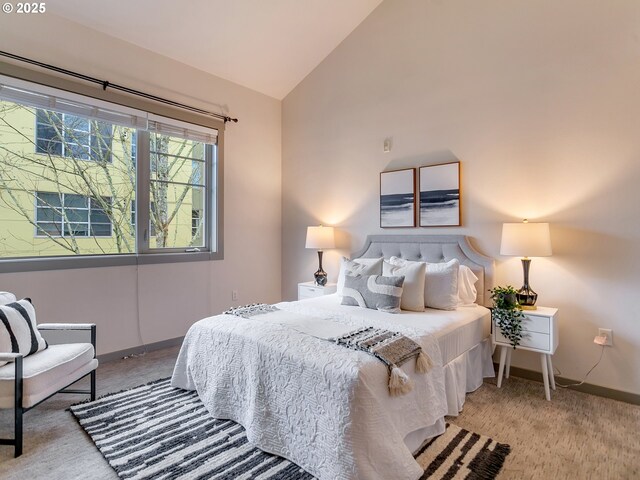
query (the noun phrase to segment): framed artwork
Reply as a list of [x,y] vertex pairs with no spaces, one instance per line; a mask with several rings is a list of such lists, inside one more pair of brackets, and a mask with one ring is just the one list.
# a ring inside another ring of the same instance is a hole
[[390,171],[380,173],[380,227],[385,228],[416,227],[415,212],[416,204],[415,181],[416,169],[413,168]]
[[420,167],[419,172],[419,223],[420,227],[461,226],[460,201],[460,162],[453,162],[444,164]]

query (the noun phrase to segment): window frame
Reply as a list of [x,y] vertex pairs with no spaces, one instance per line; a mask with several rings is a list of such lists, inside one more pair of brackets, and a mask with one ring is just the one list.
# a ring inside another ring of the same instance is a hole
[[[204,173],[205,177],[204,188],[205,200],[204,204],[205,218],[204,246],[198,247],[181,247],[171,248],[151,247],[150,242],[152,234],[150,219],[150,212],[152,204],[150,197],[150,188],[145,188],[137,192],[136,201],[140,203],[136,204],[136,214],[140,213],[138,217],[137,236],[141,239],[138,244],[141,253],[145,255],[162,254],[214,252],[215,248],[212,229],[214,216],[209,217],[208,213],[216,210],[217,199],[215,177],[214,173],[216,169],[219,142],[215,149],[212,144],[205,144],[204,161]],[[143,152],[142,158],[151,158],[149,153],[150,145],[150,131],[137,131],[137,152]],[[151,176],[151,160],[137,167],[137,184],[150,187],[152,181]],[[142,204],[145,208],[139,208]]]
[[[182,249],[144,249],[141,241],[137,243],[137,253],[104,255],[98,254],[0,258],[0,273],[6,273],[81,268],[87,268],[218,260],[224,260],[224,137],[225,123],[221,120],[137,97],[133,97],[92,85],[85,84],[0,61],[0,74],[15,79],[113,104],[131,108],[172,119],[217,130],[217,136],[215,162],[207,170],[208,180],[205,206],[207,226],[207,251],[186,251]],[[140,163],[140,158],[148,158],[149,145],[141,141],[140,137],[148,137],[148,130],[138,130],[136,151],[137,177],[137,185],[146,185],[140,182],[141,172],[146,170],[145,176],[149,176],[150,164],[140,168]],[[148,205],[149,189],[137,187],[136,201],[137,235],[144,235],[143,227],[145,220],[141,218],[140,212],[145,212],[148,226],[148,212],[141,205]],[[147,157],[140,155],[140,148],[147,148]],[[34,128],[34,140],[37,132]]]

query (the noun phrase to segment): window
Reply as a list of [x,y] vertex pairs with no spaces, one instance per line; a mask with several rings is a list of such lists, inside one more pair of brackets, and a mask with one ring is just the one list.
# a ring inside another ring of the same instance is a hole
[[[86,160],[111,162],[112,134],[112,125],[104,122],[92,120],[75,115],[61,113],[49,110],[36,109],[36,153],[54,155]],[[135,149],[132,149],[132,156],[135,155]]]
[[[217,183],[218,154],[217,137],[220,129],[177,120],[107,102],[0,76],[0,240],[0,269],[11,259],[34,257],[69,257],[162,254],[208,254],[197,258],[219,258],[217,199],[220,192]],[[198,123],[217,124],[213,121],[199,119]]]
[[[150,137],[151,171],[150,188],[150,228],[154,228],[150,235],[155,238],[149,247],[159,249],[204,247],[204,236],[193,233],[193,211],[203,211],[206,185],[204,184],[206,164],[205,157],[206,145],[202,142],[151,132]],[[202,228],[205,228],[205,219],[201,217]]]

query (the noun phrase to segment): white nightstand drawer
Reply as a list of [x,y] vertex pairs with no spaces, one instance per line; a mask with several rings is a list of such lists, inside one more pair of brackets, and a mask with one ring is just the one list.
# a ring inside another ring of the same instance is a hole
[[523,330],[528,332],[532,332],[543,333],[549,336],[550,332],[550,318],[546,316],[537,316],[524,312],[527,318],[523,322]]
[[304,282],[299,284],[298,285],[298,300],[319,297],[324,295],[328,295],[336,292],[337,286],[335,283],[327,284],[324,286],[318,286],[311,282]]
[[[550,351],[550,335],[536,332],[524,331],[523,332],[522,338],[518,346],[542,351],[546,352]],[[507,338],[503,336],[499,330],[495,332],[495,341],[504,344],[511,345],[511,342]]]
[[299,299],[308,298],[318,297],[323,295],[323,288],[319,287],[304,285],[300,285],[298,291],[298,295]]

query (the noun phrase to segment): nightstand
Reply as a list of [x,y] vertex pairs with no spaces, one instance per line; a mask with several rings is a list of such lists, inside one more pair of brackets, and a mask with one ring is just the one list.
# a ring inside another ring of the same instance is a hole
[[[550,384],[552,389],[556,390],[551,356],[555,353],[559,339],[557,316],[558,308],[539,307],[535,310],[522,310],[526,318],[523,321],[523,334],[520,343],[515,349],[520,350],[526,350],[539,353],[540,357],[546,399],[550,401]],[[505,378],[509,378],[512,351],[514,350],[509,340],[502,335],[499,328],[494,324],[492,328],[492,338],[494,345],[501,347],[499,372],[496,387],[501,388],[503,373]]]
[[337,283],[328,283],[324,286],[318,286],[313,282],[303,282],[298,284],[298,300],[300,300],[332,294],[337,291]]

